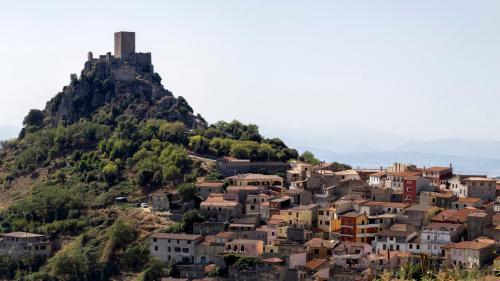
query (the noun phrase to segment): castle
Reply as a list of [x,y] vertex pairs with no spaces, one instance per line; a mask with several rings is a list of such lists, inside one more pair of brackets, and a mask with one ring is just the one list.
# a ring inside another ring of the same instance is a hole
[[84,70],[89,71],[95,66],[104,63],[111,72],[115,80],[130,81],[135,79],[138,75],[145,74],[154,74],[154,69],[152,64],[151,53],[139,53],[135,51],[135,32],[121,31],[114,33],[114,55],[109,52],[105,55],[100,55],[99,58],[94,58],[92,52],[88,53],[87,61]]

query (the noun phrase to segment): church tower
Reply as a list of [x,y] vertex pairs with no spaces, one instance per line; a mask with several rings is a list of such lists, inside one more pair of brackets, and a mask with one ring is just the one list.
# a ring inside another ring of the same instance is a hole
[[120,31],[122,32],[118,32],[114,33],[114,54],[116,58],[124,60],[128,60],[135,52],[135,32],[130,32]]

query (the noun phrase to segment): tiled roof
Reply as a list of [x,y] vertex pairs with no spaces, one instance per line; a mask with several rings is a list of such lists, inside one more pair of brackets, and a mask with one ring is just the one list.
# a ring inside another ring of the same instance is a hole
[[12,232],[10,233],[0,234],[1,235],[10,237],[23,238],[43,237],[45,236],[43,235],[37,234],[25,232]]
[[312,270],[315,270],[328,261],[325,259],[313,259],[306,263],[305,267],[306,267]]
[[431,218],[431,221],[440,222],[450,222],[454,223],[455,222],[462,223],[466,222],[467,218],[468,215],[472,213],[479,213],[484,212],[484,211],[473,208],[463,208],[465,209],[455,210],[445,210],[443,211]]
[[202,238],[202,236],[200,235],[181,234],[167,233],[154,233],[154,234],[150,236],[153,238],[164,239],[183,240],[196,240]]
[[328,248],[333,248],[335,247],[337,243],[335,241],[331,240],[326,240],[319,238],[313,238],[304,244],[307,246],[317,248],[323,247]]
[[430,167],[425,169],[424,171],[427,172],[440,172],[445,171],[451,169],[450,167],[440,167],[436,166],[434,167]]
[[380,236],[400,237],[407,237],[413,233],[414,232],[406,231],[402,231],[394,230],[386,229],[388,230],[383,230],[378,233],[377,235]]
[[245,179],[246,180],[265,180],[269,179],[276,180],[284,180],[280,176],[274,175],[254,174],[248,173],[246,174],[241,174],[233,176],[228,177],[228,179],[237,180]]
[[406,208],[410,206],[411,205],[406,203],[390,202],[386,202],[372,201],[368,201],[360,204],[360,206],[378,206],[394,208]]
[[449,245],[450,248],[459,249],[467,249],[478,250],[489,247],[495,244],[495,241],[491,239],[477,239],[473,241],[465,241]]
[[481,199],[479,198],[475,198],[469,197],[467,198],[461,197],[459,198],[458,198],[457,202],[464,203],[476,203],[481,202]]
[[224,184],[221,182],[200,182],[196,184],[196,187],[201,188],[218,187],[222,187]]

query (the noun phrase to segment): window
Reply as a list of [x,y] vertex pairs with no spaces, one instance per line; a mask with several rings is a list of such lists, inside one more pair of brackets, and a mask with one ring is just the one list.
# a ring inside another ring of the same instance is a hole
[[155,251],[158,251],[158,246],[156,246],[154,247]]
[[188,240],[187,243],[187,244],[191,244],[192,241]]
[[171,247],[168,247],[168,252],[171,252]]
[[318,255],[319,253],[319,249],[315,249],[314,252],[314,254]]
[[157,239],[155,238],[153,238],[153,242],[157,242]]
[[174,250],[176,252],[181,252],[181,248],[179,247],[175,247]]
[[245,251],[245,249],[244,245],[241,245],[240,250],[241,251]]
[[184,253],[189,253],[189,249],[187,248],[183,248],[182,251]]

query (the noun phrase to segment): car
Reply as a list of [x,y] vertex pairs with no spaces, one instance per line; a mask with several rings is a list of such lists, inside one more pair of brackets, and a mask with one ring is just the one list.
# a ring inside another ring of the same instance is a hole
[[146,203],[141,203],[140,206],[142,208],[148,208],[148,204]]

